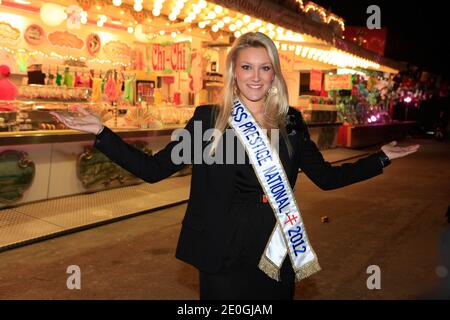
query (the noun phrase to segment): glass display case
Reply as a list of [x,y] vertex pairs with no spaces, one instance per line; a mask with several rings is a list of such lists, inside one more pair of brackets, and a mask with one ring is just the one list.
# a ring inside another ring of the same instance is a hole
[[328,97],[303,95],[299,97],[298,104],[296,108],[301,111],[304,118],[306,122],[311,123],[333,123],[337,121],[337,109],[333,99]]
[[193,115],[195,107],[191,106],[173,106],[169,105],[132,107],[119,105],[116,106],[106,102],[101,103],[83,102],[73,103],[75,102],[45,101],[34,100],[26,101],[16,100],[14,101],[0,101],[0,132],[35,131],[43,131],[66,130],[64,124],[58,122],[49,113],[49,111],[56,111],[64,113],[77,113],[76,107],[80,106],[95,114],[100,117],[105,125],[113,129],[160,129],[168,127],[179,127],[184,126]]
[[69,87],[61,86],[39,85],[30,85],[26,86],[18,86],[18,100],[38,100],[53,101],[78,102],[88,102],[91,96],[92,88],[82,87]]

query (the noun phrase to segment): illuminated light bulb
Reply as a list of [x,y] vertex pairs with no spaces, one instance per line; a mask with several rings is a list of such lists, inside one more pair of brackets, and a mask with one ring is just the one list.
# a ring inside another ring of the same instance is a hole
[[251,17],[247,15],[246,14],[243,18],[243,20],[245,23],[249,23],[251,21]]
[[53,27],[60,25],[63,21],[67,19],[67,14],[64,7],[56,4],[50,3],[44,3],[41,8],[39,13],[42,20],[46,25]]
[[280,45],[278,41],[276,41],[274,42],[277,49],[280,49]]
[[175,21],[177,17],[176,14],[172,13],[168,15],[168,17],[170,21]]
[[281,44],[281,50],[283,51],[287,51],[288,48],[286,43],[282,43],[284,44]]
[[207,6],[207,2],[204,0],[200,0],[198,4],[199,7],[203,9],[204,8]]
[[270,23],[268,24],[266,25],[268,26],[266,26],[268,30],[273,30],[274,29],[274,25]]
[[241,29],[241,33],[244,34],[248,32],[248,29],[244,27],[244,28]]
[[237,28],[241,28],[243,24],[244,23],[240,20],[237,20],[235,23],[235,24]]
[[295,45],[291,45],[293,44],[289,45],[289,51],[294,51],[295,49]]
[[88,13],[86,11],[82,11],[80,14],[81,18],[86,17],[87,17]]
[[291,30],[287,30],[286,32],[286,36],[288,37],[292,37],[293,36],[293,32]]
[[284,30],[282,27],[278,27],[277,26],[276,31],[278,34],[282,34]]
[[217,15],[216,14],[214,11],[210,11],[207,16],[208,18],[212,20],[212,19],[216,18]]
[[225,24],[224,23],[223,21],[219,21],[218,20],[217,25],[219,28],[223,28]]
[[142,11],[143,7],[142,5],[143,4],[135,3],[133,7],[134,10],[138,12]]
[[261,27],[263,24],[261,20],[257,19],[255,22],[255,23],[257,27]]
[[104,22],[100,20],[98,21],[97,22],[97,26],[99,27],[103,27],[104,23]]
[[270,30],[268,35],[269,35],[270,38],[274,38],[276,34],[275,31],[271,30]]
[[107,17],[103,15],[100,15],[99,17],[100,21],[106,22],[107,21]]
[[152,11],[153,16],[159,16],[160,14],[160,10],[154,9]]
[[193,6],[193,11],[195,14],[199,14],[201,12],[201,8],[199,6],[195,6],[194,8]]
[[234,34],[235,37],[238,38],[241,36],[241,32],[239,31],[235,31]]
[[126,14],[125,13],[125,11],[121,10],[120,13],[122,15]]
[[81,16],[80,21],[82,24],[86,24],[88,20],[87,21],[87,17],[82,17]]
[[230,24],[229,27],[228,27],[231,32],[237,31],[235,30],[237,29],[236,25],[232,24]]
[[309,49],[308,47],[303,47],[303,49],[301,55],[303,58],[306,57],[307,53],[308,53]]
[[218,14],[219,14],[223,11],[223,7],[222,7],[218,5],[214,7],[214,11]]
[[162,37],[165,33],[165,30],[160,30],[159,33]]
[[127,29],[128,33],[132,34],[134,32],[134,28],[132,27],[128,27]]
[[223,23],[224,22],[228,24],[231,22],[231,18],[229,16],[225,16],[223,19]]
[[177,34],[176,32],[171,32],[171,37],[176,38]]
[[198,24],[199,28],[203,28],[202,29],[206,27],[206,22],[202,21],[201,20]]
[[219,31],[219,27],[217,25],[213,25],[211,28],[213,32],[218,32]]
[[260,27],[258,30],[259,32],[264,33],[266,32],[266,29],[264,27]]
[[294,35],[294,40],[298,42],[303,42],[304,40],[302,35],[297,33],[297,34]]
[[248,25],[248,29],[251,31],[255,29],[256,28],[256,24],[255,23],[251,23]]
[[117,6],[121,6],[122,2],[122,0],[114,0],[112,1],[113,5],[119,7]]

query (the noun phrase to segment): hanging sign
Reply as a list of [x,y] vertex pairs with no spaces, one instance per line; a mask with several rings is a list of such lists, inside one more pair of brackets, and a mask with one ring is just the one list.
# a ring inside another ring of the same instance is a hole
[[78,36],[74,34],[67,31],[56,31],[49,34],[48,38],[51,44],[56,46],[72,48],[77,49],[82,49],[84,45],[84,43],[82,39],[78,38]]
[[153,44],[149,47],[151,60],[151,67],[153,71],[171,72],[176,71],[184,71],[189,72],[191,64],[191,44],[188,40],[184,42],[175,43],[157,44]]
[[99,52],[101,48],[101,40],[98,34],[93,33],[88,36],[86,41],[86,45],[88,52],[91,56],[96,56]]
[[31,45],[35,45],[36,46],[42,44],[45,40],[45,33],[42,27],[36,24],[31,24],[33,25],[28,26],[26,30],[25,29],[24,37],[27,43]]
[[315,91],[321,91],[322,87],[322,72],[319,70],[311,70],[310,75],[310,90]]
[[20,41],[20,37],[21,33],[20,30],[14,27],[10,24],[6,22],[2,21],[0,21],[0,43],[3,43],[15,45]]
[[109,56],[120,56],[129,57],[131,53],[131,48],[126,44],[120,41],[115,41],[115,40],[107,43],[103,48],[104,53],[108,55]]
[[325,91],[336,90],[351,90],[352,88],[352,82],[350,73],[345,75],[325,75]]

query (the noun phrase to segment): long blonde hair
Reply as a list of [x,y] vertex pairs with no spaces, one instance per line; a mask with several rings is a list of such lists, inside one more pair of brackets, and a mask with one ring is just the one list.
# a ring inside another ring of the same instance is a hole
[[240,50],[251,47],[265,48],[271,61],[274,73],[274,79],[272,83],[272,87],[266,96],[264,104],[264,123],[261,125],[266,128],[270,139],[270,129],[279,129],[288,148],[289,155],[292,156],[292,147],[287,136],[285,125],[285,118],[289,109],[287,85],[281,71],[281,67],[277,49],[274,43],[269,37],[262,33],[258,32],[249,32],[236,39],[227,56],[224,77],[224,85],[222,95],[222,101],[216,115],[214,139],[211,151],[215,150],[218,144],[219,137],[215,136],[223,133],[227,126],[229,117],[233,106],[233,103],[239,93],[235,78],[236,59]]

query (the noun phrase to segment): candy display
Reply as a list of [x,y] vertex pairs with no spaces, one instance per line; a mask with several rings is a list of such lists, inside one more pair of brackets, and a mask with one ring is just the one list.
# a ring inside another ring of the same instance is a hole
[[29,100],[48,100],[81,101],[88,101],[90,96],[90,88],[77,87],[71,88],[62,87],[58,86],[38,85],[31,85],[27,86],[18,86],[18,99]]

